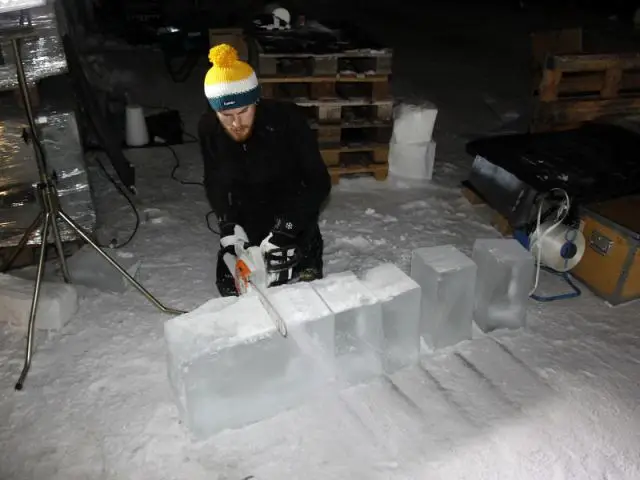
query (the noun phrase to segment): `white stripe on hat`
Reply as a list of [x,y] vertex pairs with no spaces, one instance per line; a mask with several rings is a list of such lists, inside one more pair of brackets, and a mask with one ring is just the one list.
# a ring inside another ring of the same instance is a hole
[[204,90],[207,98],[217,98],[228,95],[239,94],[247,92],[257,87],[258,85],[258,81],[254,72],[248,77],[241,80],[223,83],[210,84],[206,84]]

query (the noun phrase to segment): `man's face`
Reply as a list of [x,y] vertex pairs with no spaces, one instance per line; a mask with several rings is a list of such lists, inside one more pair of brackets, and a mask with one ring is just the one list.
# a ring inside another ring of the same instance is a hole
[[256,105],[251,105],[249,106],[216,112],[219,119],[228,134],[237,142],[244,142],[251,135],[255,114]]

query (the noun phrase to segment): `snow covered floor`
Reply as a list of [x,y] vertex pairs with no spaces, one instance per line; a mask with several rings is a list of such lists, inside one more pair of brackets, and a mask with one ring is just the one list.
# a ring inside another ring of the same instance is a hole
[[[0,333],[0,480],[124,479],[257,480],[308,479],[640,479],[640,307],[637,303],[613,309],[587,292],[579,299],[545,305],[531,302],[527,331],[497,332],[424,357],[420,365],[379,381],[341,391],[329,391],[316,402],[240,430],[225,432],[206,442],[194,443],[179,422],[166,376],[163,322],[166,318],[133,289],[120,297],[82,288],[81,310],[64,330],[47,338],[39,334],[33,364],[23,392],[12,390],[22,365],[24,335],[7,329]],[[452,243],[468,253],[476,237],[497,237],[481,208],[469,206],[456,186],[470,160],[463,155],[465,132],[492,126],[490,111],[465,110],[460,95],[481,104],[483,94],[499,95],[500,89],[476,92],[473,82],[447,90],[436,77],[431,87],[443,114],[436,133],[439,150],[435,180],[430,186],[413,187],[364,179],[345,182],[335,189],[322,221],[327,272],[359,271],[389,260],[408,270],[410,252],[416,247]],[[124,249],[143,261],[140,278],[145,286],[173,308],[192,309],[214,296],[214,262],[217,240],[203,221],[208,208],[202,188],[182,185],[168,178],[174,161],[168,149],[128,152],[139,173],[137,205],[144,221],[134,241]],[[158,67],[136,70],[148,83],[141,101],[156,105],[159,98],[172,99],[181,109],[191,132],[202,106],[199,72],[187,84],[171,85]],[[91,162],[103,237],[125,239],[133,223],[127,206]],[[196,144],[175,148],[184,165],[176,176],[197,181],[202,173]],[[553,278],[542,276],[541,293],[553,293],[564,287]],[[460,57],[453,57],[451,69],[460,74]],[[469,76],[477,66],[468,64]],[[433,75],[445,78],[446,70]]]

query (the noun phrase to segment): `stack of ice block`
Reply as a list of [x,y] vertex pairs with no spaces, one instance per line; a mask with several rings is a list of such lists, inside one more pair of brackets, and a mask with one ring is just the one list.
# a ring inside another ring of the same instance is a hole
[[479,239],[475,242],[472,256],[478,268],[478,282],[475,295],[474,318],[479,328],[486,332],[501,328],[508,328],[515,329],[526,326],[526,303],[531,289],[535,271],[535,265],[533,255],[514,239]]
[[471,338],[472,334],[474,291],[476,283],[476,265],[472,260],[451,245],[421,248],[413,252],[411,264],[411,275],[421,287],[422,295],[420,334],[426,348],[435,349],[446,347]]
[[384,264],[367,271],[363,276],[363,283],[371,291],[381,304],[382,310],[383,343],[382,348],[383,368],[386,373],[392,373],[404,367],[417,363],[419,355],[419,328],[421,313],[421,287],[394,264]]
[[394,125],[389,154],[389,170],[391,175],[414,180],[428,180],[432,179],[436,149],[436,144],[432,137],[438,111],[433,103],[427,102],[421,105],[400,104],[394,111]]
[[382,346],[383,342],[382,321],[382,307],[376,298],[360,281],[351,271],[327,276],[312,283],[313,287],[335,315],[335,345],[336,365],[339,381],[347,383],[357,383],[366,381],[382,373]]
[[[197,438],[206,438],[226,428],[237,428],[272,416],[288,408],[299,405],[332,380],[332,366],[323,364],[326,358],[333,359],[334,316],[309,285],[301,285],[277,288],[270,293],[271,301],[276,304],[288,325],[289,338],[282,337],[258,296],[251,294],[236,298],[222,298],[214,299],[189,313],[165,322],[165,337],[168,349],[169,378],[176,397],[181,418]],[[294,341],[302,337],[305,341]]]

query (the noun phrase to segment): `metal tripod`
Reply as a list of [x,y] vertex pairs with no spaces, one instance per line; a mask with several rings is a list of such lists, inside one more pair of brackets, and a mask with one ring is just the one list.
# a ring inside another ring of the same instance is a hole
[[177,315],[186,312],[169,308],[161,303],[123,268],[99,247],[83,230],[80,226],[61,209],[57,191],[54,183],[47,172],[44,151],[36,133],[36,127],[29,95],[20,46],[21,40],[26,37],[34,35],[33,28],[24,28],[14,29],[7,35],[3,32],[3,36],[7,36],[11,41],[14,55],[20,92],[29,122],[30,138],[33,143],[39,174],[39,182],[37,186],[38,199],[41,210],[35,220],[27,229],[13,253],[2,268],[1,272],[6,272],[11,266],[39,226],[41,230],[41,246],[39,255],[35,285],[29,318],[24,366],[15,387],[16,391],[22,389],[31,364],[33,348],[34,329],[40,291],[45,265],[47,241],[50,234],[53,238],[57,254],[59,258],[64,281],[71,284],[71,280],[64,255],[63,245],[57,220],[63,221],[71,228],[135,287],[141,293],[162,312]]

